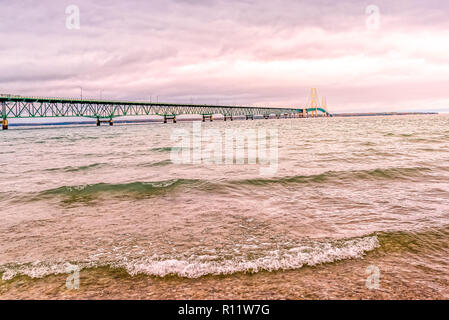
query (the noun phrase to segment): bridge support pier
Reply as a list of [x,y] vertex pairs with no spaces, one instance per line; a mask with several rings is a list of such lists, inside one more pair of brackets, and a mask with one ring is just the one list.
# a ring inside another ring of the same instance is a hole
[[230,121],[233,121],[233,116],[231,115],[224,115],[224,121],[227,121],[227,119],[230,119]]
[[270,117],[270,115],[266,114],[264,114],[264,119],[269,119]]
[[173,123],[176,123],[177,122],[176,117],[176,115],[164,115],[164,123],[167,123],[167,120],[173,120]]
[[250,120],[248,119],[254,120],[254,115],[246,115],[246,120]]
[[6,103],[4,102],[2,102],[2,130],[7,130],[8,128],[8,124],[6,108]]
[[101,120],[100,117],[97,117],[96,120],[96,126],[101,126],[102,121],[103,123],[107,123],[110,125],[108,126],[113,126],[113,119],[111,118],[108,120]]
[[212,115],[204,114],[203,115],[202,121],[205,122],[208,117],[210,121],[211,121],[212,123],[213,119]]

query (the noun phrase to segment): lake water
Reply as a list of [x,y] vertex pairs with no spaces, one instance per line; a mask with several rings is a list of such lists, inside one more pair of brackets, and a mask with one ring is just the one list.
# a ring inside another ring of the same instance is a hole
[[[207,152],[198,163],[177,163],[173,157],[176,145],[173,136],[177,128],[189,133],[196,128],[191,122],[162,124],[154,123],[134,125],[15,128],[0,133],[0,297],[7,298],[372,298],[449,298],[449,117],[442,115],[420,116],[250,120],[201,123],[202,130],[213,129],[215,135],[225,137],[227,129],[276,132],[276,170],[269,175],[261,174],[262,163],[224,164],[207,162]],[[75,269],[80,270],[80,290],[69,290],[66,286],[66,277]]]

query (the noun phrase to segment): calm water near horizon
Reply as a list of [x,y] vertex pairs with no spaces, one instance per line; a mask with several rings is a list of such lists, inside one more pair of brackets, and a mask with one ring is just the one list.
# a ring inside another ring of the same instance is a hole
[[[2,170],[0,182],[0,297],[197,298],[449,298],[449,116],[445,115],[264,120],[202,123],[202,129],[211,128],[223,135],[226,128],[243,129],[276,129],[278,133],[278,167],[275,176],[261,176],[259,164],[174,164],[171,157],[174,142],[170,139],[174,128],[192,130],[192,123],[92,126],[16,129],[0,132],[0,163]],[[81,269],[80,290],[69,291],[66,287],[67,270],[71,265]],[[372,290],[365,285],[373,267],[380,272],[380,287]]]

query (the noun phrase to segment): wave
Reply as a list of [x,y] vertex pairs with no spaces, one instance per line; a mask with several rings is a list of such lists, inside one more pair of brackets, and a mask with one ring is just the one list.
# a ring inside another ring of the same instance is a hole
[[197,278],[209,275],[227,275],[237,273],[256,273],[262,271],[272,272],[276,271],[298,269],[304,266],[314,266],[319,264],[330,263],[342,260],[362,258],[366,253],[379,247],[377,236],[368,236],[349,239],[306,242],[295,247],[265,251],[263,255],[251,259],[251,254],[230,258],[229,255],[221,256],[205,254],[198,254],[175,256],[144,257],[131,259],[124,255],[120,260],[106,261],[62,262],[51,263],[39,262],[24,264],[8,264],[0,266],[0,271],[3,281],[10,280],[19,275],[24,275],[33,278],[41,278],[46,276],[67,273],[75,267],[81,269],[108,267],[116,269],[124,269],[131,276],[142,274],[161,277],[174,276],[189,278]]
[[104,163],[95,163],[93,164],[81,166],[68,166],[61,168],[54,168],[46,169],[46,171],[55,171],[72,172],[76,172],[83,171],[87,170],[101,167],[107,165]]
[[[444,262],[447,269],[447,256],[449,252],[449,225],[439,228],[416,231],[387,231],[377,232],[358,237],[342,239],[324,239],[316,240],[304,239],[298,242],[271,246],[271,249],[264,249],[264,245],[254,246],[237,245],[233,248],[244,249],[242,253],[238,250],[224,251],[217,249],[202,247],[182,253],[156,254],[141,256],[130,254],[131,248],[123,247],[121,252],[112,247],[110,254],[105,254],[106,250],[100,247],[98,252],[91,254],[88,261],[77,261],[36,262],[17,264],[12,263],[0,265],[0,276],[3,281],[7,281],[22,275],[32,278],[41,278],[51,275],[66,274],[75,267],[80,270],[100,268],[104,267],[123,270],[129,275],[134,276],[139,274],[160,277],[168,277],[175,276],[183,278],[197,278],[205,276],[217,276],[241,273],[273,272],[300,269],[306,266],[311,267],[324,264],[330,264],[341,261],[355,259],[362,259],[369,254],[384,255],[401,254],[405,253],[414,255],[422,259],[438,259]],[[408,262],[410,257],[406,255],[403,260]]]
[[151,151],[160,152],[171,152],[172,148],[173,147],[158,147],[156,148],[152,148]]
[[166,192],[174,189],[182,185],[192,185],[198,182],[198,180],[178,179],[174,179],[170,180],[155,182],[135,182],[123,184],[112,184],[102,183],[77,186],[65,186],[40,192],[33,200],[37,200],[53,196],[61,196],[65,197],[64,202],[68,203],[89,201],[104,194],[121,196],[132,195],[136,197],[146,197]]
[[445,260],[449,252],[449,226],[442,226],[438,228],[430,228],[425,230],[414,232],[408,231],[380,232],[377,234],[380,242],[382,244],[381,251],[389,254],[395,252],[411,252],[409,253],[425,252],[432,255],[442,255]]
[[146,167],[155,167],[164,166],[172,164],[172,161],[168,159],[166,160],[159,161],[157,162],[153,162],[149,163],[141,164],[141,166]]
[[262,271],[266,271],[271,272],[276,271],[298,269],[304,266],[314,266],[319,264],[330,263],[342,260],[361,258],[367,252],[373,250],[380,245],[376,236],[339,241],[323,242],[317,242],[284,250],[279,249],[268,251],[264,256],[254,259],[241,258],[218,261],[214,261],[216,256],[202,255],[200,259],[188,259],[184,260],[172,259],[159,260],[145,259],[122,263],[121,262],[109,265],[112,267],[119,268],[123,268],[131,275],[144,274],[162,277],[169,276],[178,276],[188,278],[197,278],[208,275],[227,275],[237,273],[256,273]]
[[186,150],[190,150],[190,148],[176,147],[155,147],[157,148],[153,148],[149,151],[157,152],[161,152],[162,153],[176,151]]
[[[75,186],[65,186],[40,192],[37,196],[32,196],[30,200],[38,200],[45,199],[52,196],[61,196],[65,197],[64,202],[68,203],[88,201],[92,200],[102,195],[113,195],[128,196],[138,198],[156,195],[171,191],[181,187],[189,189],[195,188],[208,192],[230,188],[234,189],[237,186],[264,186],[274,184],[288,185],[293,184],[314,184],[347,182],[352,183],[358,180],[377,180],[381,179],[385,180],[406,179],[422,176],[424,172],[432,171],[428,168],[416,167],[414,168],[398,168],[352,171],[329,171],[318,175],[300,176],[295,176],[272,178],[261,178],[237,180],[219,181],[196,180],[190,179],[178,179],[150,182],[136,182],[121,184],[111,184],[103,183]],[[169,164],[165,161],[152,163],[151,166],[161,166]]]
[[173,148],[175,150],[180,148],[164,147],[155,147],[157,148],[153,148],[149,151],[160,152],[171,152]]
[[255,179],[237,180],[232,182],[239,184],[262,185],[277,183],[283,184],[296,183],[314,183],[333,182],[344,181],[367,180],[371,180],[388,179],[392,180],[399,179],[407,179],[422,176],[424,172],[428,172],[432,169],[421,167],[414,167],[412,168],[399,168],[377,169],[369,170],[347,171],[330,171],[320,174],[306,176],[302,175],[287,177],[264,179]]

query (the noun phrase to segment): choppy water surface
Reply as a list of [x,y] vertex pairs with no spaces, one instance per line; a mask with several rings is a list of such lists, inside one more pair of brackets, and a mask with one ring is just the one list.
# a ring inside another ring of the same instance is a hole
[[[260,165],[173,164],[170,157],[174,142],[169,139],[175,128],[192,129],[191,123],[82,127],[9,130],[0,134],[0,163],[2,170],[0,182],[0,272],[4,282],[22,274],[37,278],[66,272],[69,263],[85,269],[106,266],[125,269],[130,275],[198,277],[264,271],[299,270],[307,266],[329,266],[338,261],[357,261],[377,252],[383,260],[395,256],[389,263],[400,274],[416,264],[429,279],[414,285],[432,290],[435,297],[447,297],[447,278],[449,246],[449,117],[432,116],[264,120],[202,123],[203,128],[213,128],[223,133],[226,128],[276,128],[279,134],[279,167],[275,176],[260,176]],[[340,281],[351,281],[351,275],[340,277]]]

